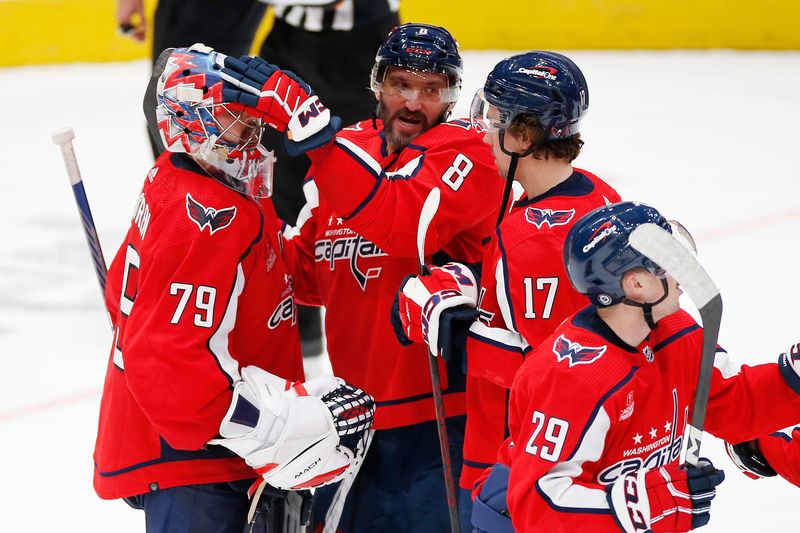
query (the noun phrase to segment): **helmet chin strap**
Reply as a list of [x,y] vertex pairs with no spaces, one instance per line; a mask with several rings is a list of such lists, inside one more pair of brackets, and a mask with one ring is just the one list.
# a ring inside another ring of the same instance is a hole
[[511,157],[506,179],[501,207],[496,224],[496,226],[499,226],[504,217],[507,208],[511,190],[519,159],[529,155],[539,148],[539,144],[532,144],[528,149],[523,152],[514,152],[506,149],[504,144],[505,130],[498,131],[499,140],[499,144],[502,152]]
[[636,302],[627,298],[622,298],[621,303],[632,306],[642,308],[645,320],[648,326],[651,330],[655,330],[657,327],[657,323],[653,320],[652,310],[654,306],[659,304],[667,298],[669,294],[668,284],[666,278],[662,277],[661,281],[664,292],[663,296],[654,302],[644,303]]

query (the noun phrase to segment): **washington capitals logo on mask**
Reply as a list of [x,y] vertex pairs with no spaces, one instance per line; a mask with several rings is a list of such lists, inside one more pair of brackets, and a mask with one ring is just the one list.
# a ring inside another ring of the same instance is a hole
[[528,207],[525,212],[526,220],[540,229],[546,224],[550,227],[567,224],[573,217],[575,213],[575,209],[567,210],[540,209],[532,207]]
[[191,220],[196,223],[202,233],[204,227],[208,226],[211,235],[218,230],[222,229],[230,225],[236,214],[236,206],[219,209],[204,206],[197,201],[187,192],[186,198],[187,202],[186,206],[188,215]]
[[563,334],[558,337],[553,346],[553,352],[557,357],[559,362],[568,358],[570,367],[579,364],[588,364],[593,362],[600,358],[607,350],[607,346],[593,347],[585,347],[576,342],[569,341]]

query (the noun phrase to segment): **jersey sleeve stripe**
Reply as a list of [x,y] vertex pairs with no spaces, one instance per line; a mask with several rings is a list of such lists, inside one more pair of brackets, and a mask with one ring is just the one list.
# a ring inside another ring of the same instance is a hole
[[537,481],[536,490],[551,508],[563,512],[605,514],[610,513],[604,488],[588,488],[574,482],[582,474],[582,464],[588,461],[595,462],[601,458],[605,445],[605,440],[611,424],[610,419],[603,405],[612,395],[632,379],[639,367],[633,367],[629,373],[599,399],[573,451],[567,459],[557,464]]
[[524,338],[520,334],[501,328],[492,328],[480,322],[474,322],[469,329],[467,335],[504,350],[524,355],[532,349]]
[[496,298],[505,325],[513,332],[517,332],[516,326],[507,285],[507,270],[505,266],[505,261],[501,258],[497,263],[495,268],[496,288]]
[[610,513],[606,497],[606,491],[602,488],[591,488],[575,483],[575,479],[581,475],[583,462],[598,462],[604,450],[606,434],[611,426],[609,416],[602,407],[586,429],[579,445],[575,450],[569,460],[557,464],[537,481],[536,486],[537,491],[550,507],[561,512],[596,513]]
[[336,137],[336,144],[372,174],[376,180],[379,180],[382,173],[382,169],[379,163],[365,151],[354,143],[347,139]]
[[463,459],[462,463],[465,465],[473,468],[484,469],[492,467],[495,463],[488,463],[473,461],[467,459]]
[[303,225],[311,218],[313,214],[312,210],[319,206],[319,195],[317,187],[313,180],[307,180],[303,186],[303,190],[306,200],[305,204],[298,215],[297,221],[294,226],[287,224],[283,232],[283,238],[289,240],[300,235]]

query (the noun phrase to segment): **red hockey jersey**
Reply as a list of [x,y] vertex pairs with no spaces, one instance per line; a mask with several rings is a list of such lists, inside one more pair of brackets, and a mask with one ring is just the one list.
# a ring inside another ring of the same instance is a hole
[[775,471],[779,475],[794,485],[800,486],[800,426],[793,426],[758,438],[759,448],[769,464]]
[[[638,347],[631,347],[619,339],[590,306],[568,319],[526,359],[516,377],[511,391],[509,424],[514,444],[511,450],[511,469],[507,502],[516,531],[620,531],[607,503],[605,488],[623,475],[642,468],[650,469],[679,461],[683,431],[691,416],[702,347],[702,329],[682,310],[660,321],[657,329]],[[712,377],[705,430],[725,440],[737,443],[785,426],[800,417],[800,394],[791,388],[776,363],[735,369],[722,349],[718,349]]]
[[[501,198],[503,185],[489,147],[482,142],[482,136],[460,120],[435,126],[398,152],[388,154],[380,122],[376,130],[368,120],[341,131],[333,144],[312,153],[311,179],[304,185],[308,202],[298,220],[297,226],[287,233],[287,249],[293,246],[306,267],[301,269],[304,285],[317,284],[316,295],[301,294],[305,303],[325,305],[327,347],[334,373],[376,397],[375,430],[420,423],[435,418],[425,345],[400,346],[390,323],[391,306],[403,278],[419,271],[416,247],[417,226],[422,205],[432,187],[441,189],[441,203],[428,232],[425,252],[437,263],[449,259],[475,264],[482,256],[482,241],[492,233]],[[465,414],[464,375],[459,363],[446,366],[439,361],[446,412],[450,416]]]
[[185,484],[215,482],[255,477],[255,473],[241,459],[224,448],[205,444],[218,434],[220,423],[228,408],[240,366],[255,365],[293,381],[303,378],[292,281],[282,258],[280,224],[269,202],[260,204],[208,177],[186,156],[164,152],[150,171],[138,200],[127,236],[109,269],[106,296],[115,332],[105,380],[95,453],[94,488],[102,498],[117,498]]
[[569,178],[540,196],[515,202],[512,213],[501,224],[485,251],[480,292],[480,321],[472,326],[467,338],[468,379],[467,384],[468,415],[464,449],[464,462],[460,482],[462,488],[471,490],[482,470],[494,464],[498,448],[506,437],[507,403],[508,392],[518,369],[531,346],[536,347],[568,316],[587,304],[588,300],[571,287],[563,262],[564,241],[571,226],[585,214],[598,207],[621,200],[614,189],[594,175],[577,168]]

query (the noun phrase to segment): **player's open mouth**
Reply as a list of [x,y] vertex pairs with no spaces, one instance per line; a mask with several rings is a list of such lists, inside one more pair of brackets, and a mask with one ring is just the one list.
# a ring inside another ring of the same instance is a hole
[[412,117],[404,116],[399,116],[398,119],[399,122],[408,127],[414,127],[419,126],[423,121],[416,119]]

